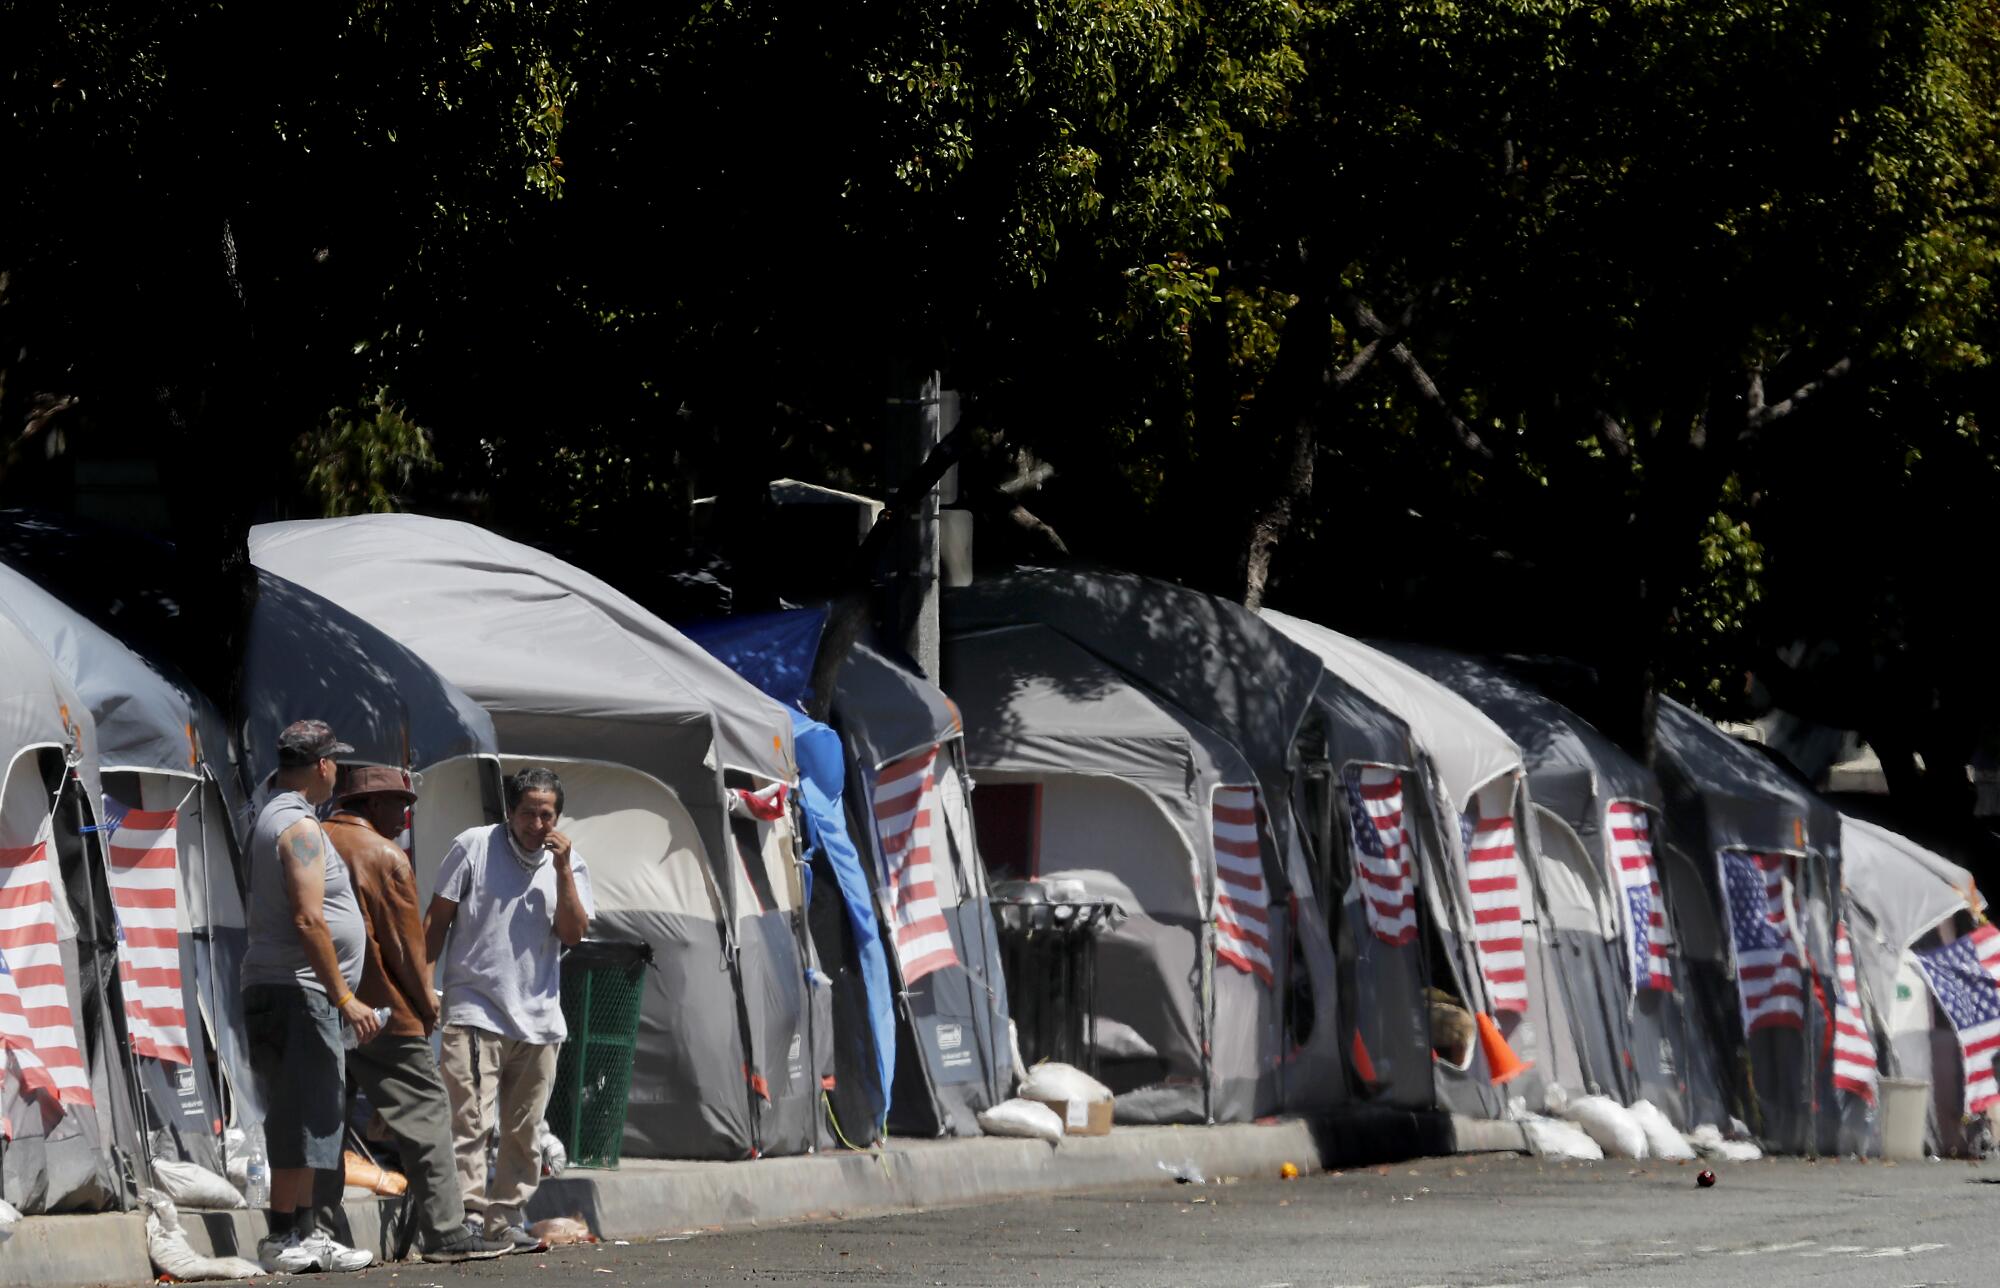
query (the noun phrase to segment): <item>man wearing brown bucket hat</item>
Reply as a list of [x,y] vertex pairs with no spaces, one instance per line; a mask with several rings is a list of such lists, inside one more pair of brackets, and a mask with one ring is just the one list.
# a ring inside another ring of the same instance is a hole
[[389,1013],[380,1036],[347,1052],[347,1069],[396,1139],[411,1186],[411,1229],[425,1261],[452,1262],[496,1257],[512,1245],[486,1239],[465,1227],[466,1213],[455,1160],[447,1097],[428,1038],[438,1019],[415,878],[408,858],[395,842],[417,797],[408,774],[388,766],[364,765],[345,769],[338,795],[338,809],[323,825],[329,841],[346,863],[367,928],[363,972],[355,994],[368,1008]]

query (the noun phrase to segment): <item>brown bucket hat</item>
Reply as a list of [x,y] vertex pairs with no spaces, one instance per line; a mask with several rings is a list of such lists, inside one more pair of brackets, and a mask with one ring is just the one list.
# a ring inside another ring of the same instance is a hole
[[412,785],[410,776],[404,771],[381,765],[362,765],[349,768],[344,773],[338,796],[343,801],[363,795],[382,794],[397,796],[408,802],[416,802],[418,796]]

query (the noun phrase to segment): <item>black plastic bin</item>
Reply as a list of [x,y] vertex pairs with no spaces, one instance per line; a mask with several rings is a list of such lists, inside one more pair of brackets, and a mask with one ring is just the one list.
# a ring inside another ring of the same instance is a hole
[[628,1098],[646,970],[654,958],[651,946],[643,943],[585,940],[563,954],[561,975],[561,1003],[569,1035],[562,1048],[546,1114],[551,1129],[564,1146],[573,1166],[616,1168],[621,1155]]

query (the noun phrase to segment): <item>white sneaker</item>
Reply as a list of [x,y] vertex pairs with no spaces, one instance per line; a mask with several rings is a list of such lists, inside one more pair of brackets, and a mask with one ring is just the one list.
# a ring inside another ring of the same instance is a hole
[[282,1235],[268,1235],[259,1241],[256,1248],[258,1262],[265,1271],[272,1273],[297,1274],[320,1270],[320,1262],[316,1253],[303,1247],[296,1231],[289,1231]]
[[298,1247],[313,1257],[316,1267],[326,1272],[343,1272],[361,1270],[374,1263],[374,1255],[368,1252],[347,1247],[335,1241],[323,1231],[317,1231],[299,1240]]

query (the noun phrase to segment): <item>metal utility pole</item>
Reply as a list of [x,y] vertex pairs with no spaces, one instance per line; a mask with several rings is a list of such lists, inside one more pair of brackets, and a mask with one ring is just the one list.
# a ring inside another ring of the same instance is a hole
[[[939,574],[939,512],[942,504],[956,499],[957,472],[955,466],[915,505],[896,537],[896,557],[888,580],[894,632],[905,651],[934,683],[940,676]],[[941,388],[941,374],[935,369],[920,371],[897,367],[887,405],[889,418],[887,476],[893,480],[914,475],[942,438],[948,423],[956,420],[957,394]]]

